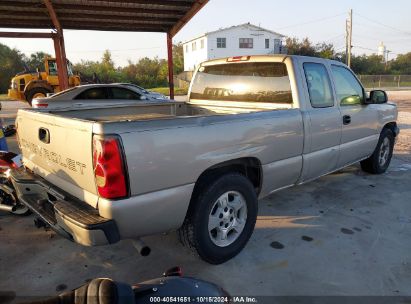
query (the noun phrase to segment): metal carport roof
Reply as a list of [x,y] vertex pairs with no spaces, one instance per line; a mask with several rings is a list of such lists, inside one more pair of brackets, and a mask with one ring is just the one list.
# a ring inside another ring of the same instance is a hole
[[[170,33],[173,37],[208,1],[202,0],[121,0],[99,1],[91,0],[87,1],[81,0],[54,0],[51,1],[62,28],[67,29],[89,30],[151,32],[163,32]],[[6,28],[49,29],[54,27],[46,5],[43,0],[0,0],[0,28]]]
[[[61,63],[65,61],[65,55],[63,33],[63,29],[88,30],[116,31],[151,32],[162,32],[167,33],[167,45],[169,54],[168,59],[172,62],[171,51],[171,39],[209,0],[111,0],[107,1],[95,0],[0,0],[0,28],[49,29],[54,29],[55,33],[50,34],[7,32],[0,32],[0,37],[31,38],[53,38],[55,46],[57,62],[65,70]],[[170,91],[172,91],[172,70],[171,68],[170,81]],[[64,79],[60,83],[64,85],[67,81]]]

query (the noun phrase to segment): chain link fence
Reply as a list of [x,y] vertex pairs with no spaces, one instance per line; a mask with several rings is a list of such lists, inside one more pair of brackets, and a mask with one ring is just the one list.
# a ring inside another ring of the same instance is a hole
[[374,88],[411,88],[411,75],[358,75],[358,76],[365,88],[373,89]]

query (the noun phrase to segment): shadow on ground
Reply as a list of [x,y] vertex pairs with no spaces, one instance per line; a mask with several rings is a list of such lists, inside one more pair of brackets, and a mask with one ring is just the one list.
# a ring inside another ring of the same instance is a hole
[[374,176],[363,173],[358,166],[353,166],[305,185],[281,191],[261,201],[259,215],[255,231],[246,248],[234,259],[222,265],[214,266],[204,263],[189,250],[181,246],[175,233],[147,237],[145,241],[152,247],[152,254],[145,258],[139,256],[129,240],[111,246],[93,247],[83,247],[68,241],[50,231],[39,230],[33,227],[33,217],[15,217],[2,213],[0,217],[0,264],[1,272],[0,291],[14,292],[19,296],[43,295],[75,287],[94,277],[111,277],[117,280],[133,283],[158,276],[167,268],[176,265],[183,266],[186,274],[195,276],[218,283],[235,295],[411,295],[411,260],[410,256],[411,214],[409,203],[411,196],[411,165],[394,159],[389,172],[380,176]]

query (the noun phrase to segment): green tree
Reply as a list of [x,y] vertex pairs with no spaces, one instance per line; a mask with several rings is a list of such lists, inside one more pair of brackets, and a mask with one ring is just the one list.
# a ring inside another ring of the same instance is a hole
[[31,54],[29,58],[26,59],[26,63],[30,71],[36,71],[37,69],[37,67],[40,71],[44,71],[44,59],[47,57],[53,57],[49,54],[41,51],[40,52],[36,52]]
[[184,71],[184,62],[183,45],[180,41],[178,44],[173,45],[173,51],[172,49],[173,56],[174,74],[177,75]]
[[352,56],[351,63],[351,67],[356,74],[367,75],[373,75],[386,74],[387,72],[385,69],[385,65],[383,61],[383,57],[375,54],[371,55]]
[[319,57],[329,59],[335,59],[336,57],[336,53],[333,44],[325,43],[320,43],[315,46],[316,51],[316,55]]
[[390,61],[389,63],[389,67],[392,74],[400,74],[411,75],[411,52],[407,53],[398,55],[396,59]]
[[310,42],[308,38],[304,38],[301,42],[299,39],[295,38],[287,38],[286,41],[286,45],[288,52],[288,54],[293,55],[314,56],[318,56],[316,49],[316,47]]
[[82,83],[91,83],[93,78],[93,74],[95,73],[98,75],[99,71],[99,67],[100,63],[97,61],[82,60],[81,62],[74,64],[73,68],[74,72],[75,73],[80,75]]
[[167,74],[163,73],[165,72],[164,66],[167,66],[167,61],[163,59],[156,58],[152,59],[146,57],[139,60],[136,64],[136,69],[135,82],[143,87],[150,88],[159,86],[163,86],[167,85]]
[[121,77],[120,76],[114,65],[114,61],[112,59],[111,51],[107,50],[103,53],[102,59],[100,64],[98,64],[97,74],[99,78],[103,83],[118,82]]
[[24,71],[24,60],[23,62],[24,55],[17,50],[16,49],[12,49],[5,45],[0,43],[0,93],[6,93],[8,88],[10,85],[11,78],[15,76],[19,72]]
[[[167,60],[156,58],[151,59],[146,57],[141,59],[134,63],[129,60],[126,66],[118,68],[115,67],[110,51],[106,50],[103,55],[101,61],[82,61],[74,65],[74,71],[80,74],[83,82],[92,82],[93,72],[97,75],[101,82],[105,83],[114,82],[128,82],[137,84],[147,88],[166,86],[168,82],[168,67]],[[173,52],[174,74],[176,75],[180,73],[184,70],[183,47],[182,43],[179,43],[173,46]]]

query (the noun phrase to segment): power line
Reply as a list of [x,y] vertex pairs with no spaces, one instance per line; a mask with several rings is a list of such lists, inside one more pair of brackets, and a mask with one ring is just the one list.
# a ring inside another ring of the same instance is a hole
[[346,48],[346,46],[344,45],[342,46],[341,46],[337,48],[335,48],[335,50],[336,52],[342,50]]
[[402,33],[407,35],[411,35],[411,32],[405,31],[402,30],[392,26],[382,23],[379,21],[374,20],[360,14],[356,13],[355,14],[362,18],[379,25]]
[[286,26],[285,27],[277,28],[277,30],[280,30],[294,27],[298,27],[298,26],[310,24],[324,21],[328,20],[333,19],[340,16],[345,15],[345,13],[342,13],[335,15],[318,19],[313,20],[300,23]]
[[338,38],[346,36],[343,34],[338,34],[340,35],[334,36],[332,37],[323,41],[325,43],[332,41],[333,41]]
[[118,52],[133,51],[148,50],[155,49],[159,49],[164,47],[158,46],[155,47],[142,48],[124,49],[120,49],[114,50],[108,49],[100,50],[96,50],[78,51],[72,51],[68,50],[67,52],[76,53],[90,53],[99,52],[103,52],[107,50],[108,50],[111,52]]
[[[73,53],[98,53],[103,52],[107,50],[110,52],[121,52],[134,51],[147,50],[156,49],[160,49],[164,47],[160,46],[157,46],[155,47],[141,48],[125,49],[121,49],[113,50],[109,49],[93,50],[82,51],[70,50],[66,50],[66,52]],[[25,52],[27,51],[28,53],[28,50],[22,49],[21,50],[21,51]]]
[[[375,52],[375,50],[370,48],[360,46],[356,45],[357,46],[353,46],[353,47],[365,50],[367,50]],[[389,53],[397,55],[399,55],[401,54],[390,50],[387,50]]]
[[[368,35],[362,35],[356,34],[355,37],[359,37],[362,39],[368,40],[371,41],[376,41],[380,42],[382,40],[381,37],[372,36]],[[402,45],[407,44],[409,44],[411,41],[395,40],[389,40],[383,39],[383,42],[386,43],[394,44],[399,43]]]
[[409,39],[409,34],[401,32],[395,31],[394,31],[391,29],[383,27],[374,24],[368,23],[357,22],[355,24],[368,30],[369,32],[370,28],[380,31],[383,31],[387,33],[389,33],[390,36],[395,37],[399,37],[396,39]]

